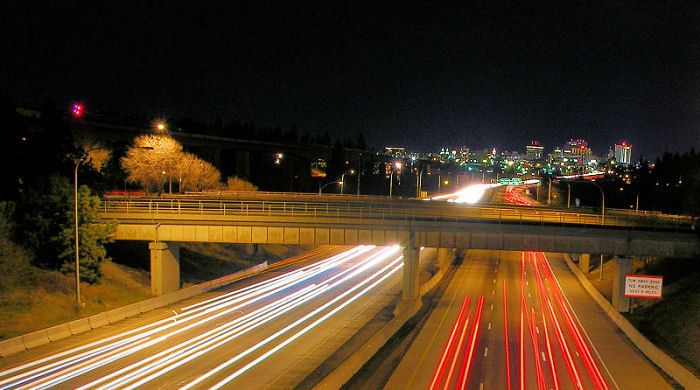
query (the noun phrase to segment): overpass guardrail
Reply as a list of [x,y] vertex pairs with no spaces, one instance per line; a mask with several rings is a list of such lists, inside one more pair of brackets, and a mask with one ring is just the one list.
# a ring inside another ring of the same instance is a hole
[[479,206],[409,200],[396,200],[363,204],[355,202],[343,202],[338,199],[326,201],[294,201],[211,199],[135,198],[125,198],[119,199],[107,198],[102,200],[101,209],[104,218],[132,216],[138,219],[147,215],[165,217],[169,215],[188,216],[198,216],[214,215],[235,217],[240,216],[252,217],[257,216],[324,219],[333,218],[342,218],[379,221],[408,221],[463,222],[471,220],[499,223],[582,225],[601,228],[610,227],[618,227],[638,229],[689,231],[693,222],[692,217],[682,216],[654,215],[641,215],[626,213],[618,213],[614,210],[607,211],[604,219],[601,214],[577,212],[550,208],[533,208],[501,206]]

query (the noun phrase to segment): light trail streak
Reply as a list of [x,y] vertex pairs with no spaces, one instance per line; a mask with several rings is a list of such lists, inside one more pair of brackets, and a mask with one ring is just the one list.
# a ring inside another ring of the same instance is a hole
[[189,389],[218,372],[222,369],[266,344],[317,314],[322,310],[336,303],[387,271],[392,269],[379,279],[328,313],[258,358],[249,363],[212,387],[212,389],[218,389],[237,377],[258,363],[293,341],[302,335],[357,299],[392,275],[403,267],[403,256],[401,256],[372,275],[332,300],[271,336],[221,365],[187,385],[183,387],[183,390]]
[[[583,388],[580,375],[575,365],[570,349],[567,344],[560,324],[548,295],[545,295],[545,301],[550,319],[553,323],[556,337],[561,350],[565,357],[566,366],[573,384],[579,389]],[[554,275],[549,275],[551,279]]]
[[520,327],[519,340],[519,350],[520,386],[520,390],[525,390],[525,374],[524,351],[524,311],[526,310],[525,303],[525,294],[524,290],[525,282],[525,252],[521,252],[521,288],[520,311],[520,319],[519,323]]
[[[149,371],[146,367],[135,371],[128,375],[121,376],[123,374],[138,367],[149,363],[164,356],[168,357],[165,362],[172,362],[179,358],[183,358],[198,351],[193,348],[204,348],[218,342],[217,346],[222,344],[221,340],[228,342],[244,334],[258,326],[275,318],[303,304],[326,291],[329,286],[318,286],[314,284],[307,287],[244,316],[227,323],[187,341],[117,371],[111,374],[89,383],[78,389],[85,389],[97,385],[117,376],[121,378],[116,382],[112,382],[110,386],[127,382],[127,380]],[[180,355],[174,354],[180,349]],[[157,367],[162,366],[162,360]],[[271,309],[270,306],[278,306]],[[201,356],[201,352],[195,356]],[[180,365],[171,366],[175,368]],[[150,371],[153,371],[152,365]]]
[[[469,325],[470,318],[470,314],[467,314],[466,318],[461,326],[462,330],[459,339],[455,345],[455,350],[453,356],[452,362],[447,372],[447,375],[443,389],[447,390],[452,380],[452,377],[461,351],[461,347],[467,332]],[[465,304],[468,306],[470,297],[467,297]]]
[[540,271],[535,257],[533,255],[532,262],[538,287],[538,294],[541,310],[541,318],[543,326],[547,351],[551,372],[554,390],[559,390],[559,383],[551,346],[551,343],[546,318],[545,299],[548,299],[546,288],[542,279]]
[[469,374],[470,370],[477,337],[479,332],[481,316],[483,309],[484,297],[480,296],[477,302],[477,306],[475,310],[475,317],[474,324],[468,350],[468,353],[465,359],[463,360],[459,375],[459,380],[457,385],[457,389],[464,390],[468,382]]
[[451,332],[446,345],[443,351],[443,354],[440,360],[429,389],[434,390],[441,382],[442,377],[445,363],[449,357],[455,337],[461,325],[464,316],[467,310],[469,303],[471,297],[468,296],[464,298],[462,306],[456,321]]
[[262,288],[267,285],[279,283],[282,281],[293,280],[305,277],[306,272],[314,274],[334,267],[350,259],[365,253],[375,248],[375,246],[359,246],[352,249],[331,257],[322,261],[314,263],[290,272],[281,275],[232,292],[203,301],[180,309],[182,312],[187,311],[216,302],[218,303],[225,302],[227,298],[238,296],[251,290]]
[[[183,358],[183,356],[177,356],[171,357],[166,361],[151,367],[148,371],[141,370],[137,373],[142,375],[146,372],[152,372],[158,369],[161,369],[136,383],[143,384],[190,361],[223,345],[229,342],[252,329],[252,327],[245,332],[237,330],[238,333],[233,334],[233,331],[220,335],[214,340],[206,343],[207,349],[198,351],[188,351],[189,356],[176,363],[166,367],[166,364],[171,363],[176,358]],[[370,266],[384,259],[397,251],[399,247],[388,247],[348,269],[319,283],[324,291],[318,291],[307,297],[293,306],[283,311],[286,312],[298,306],[319,295],[323,292],[355,276]],[[350,272],[350,274],[334,285],[329,284],[333,281]],[[284,313],[280,312],[273,317],[267,318],[263,323],[269,322],[272,319]],[[118,381],[118,383],[123,383],[123,378]],[[274,309],[279,312],[282,309]],[[135,376],[131,374],[130,378]]]
[[553,272],[543,253],[539,260],[547,272],[550,276],[549,283],[554,296],[560,311],[564,316],[567,327],[575,342],[577,348],[587,370],[597,389],[608,389],[607,384],[594,359],[586,342],[583,338],[577,324],[572,315],[568,306],[564,300],[561,291],[555,281]]
[[[187,322],[206,315],[210,315],[210,317],[176,330],[170,334],[149,341],[144,346],[151,346],[184,331],[207,322],[265,298],[300,282],[299,278],[307,279],[325,271],[328,265],[339,265],[373,248],[356,247],[351,250],[324,260],[304,268],[305,274],[301,275],[297,279],[283,276],[275,280],[272,284],[268,281],[245,288],[245,297],[254,299],[214,315],[210,313],[225,306],[213,306],[200,310],[194,310],[189,313],[179,316],[178,321],[173,321],[171,317],[109,338],[67,351],[30,363],[8,370],[3,371],[0,375],[6,375],[39,365],[56,359],[130,335],[140,331],[151,330],[107,345],[103,345],[95,349],[20,374],[13,377],[4,379],[0,384],[10,384],[1,388],[3,389],[20,385],[43,376],[51,375],[51,379],[56,377],[55,372],[63,370],[65,380],[75,377],[65,368],[92,358],[92,369],[99,367],[116,360],[116,358],[102,359],[101,363],[95,361],[97,356],[124,345],[135,342],[141,342],[156,333],[165,331],[176,326],[181,326]],[[142,349],[138,346],[127,350],[116,357],[120,358]],[[238,292],[238,298],[242,297],[239,290]],[[85,368],[85,362],[80,366]],[[241,298],[235,301],[240,302]]]
[[[526,316],[529,330],[533,346],[533,350],[536,373],[536,377],[539,390],[545,389],[544,376],[542,366],[539,357],[540,353],[539,346],[539,341],[535,330],[536,326],[536,316],[533,307],[532,310],[532,317],[529,311],[526,310]],[[528,258],[532,260],[533,258],[533,252],[527,252]],[[527,265],[527,262],[524,264]]]
[[[95,350],[83,353],[76,356],[58,361],[50,364],[42,368],[29,371],[11,378],[0,380],[0,385],[6,384],[15,379],[19,379],[27,377],[42,371],[49,373],[56,371],[57,367],[62,367],[66,364],[73,364],[70,362],[78,362],[83,360],[87,357],[116,348],[123,344],[137,340],[178,325],[174,323],[172,318],[168,318],[98,341],[75,348],[44,358],[0,372],[1,377],[33,367],[103,344],[137,333],[137,335],[127,339],[103,346]],[[340,258],[347,261],[354,257],[358,251],[362,251],[363,245],[326,259],[318,263],[325,263],[337,261]],[[269,281],[264,281],[251,286],[244,288],[244,290],[263,287]],[[144,333],[138,333],[145,330],[163,325],[166,326]],[[190,320],[194,318],[180,317],[180,324],[186,320]],[[315,267],[317,263],[304,267],[302,270]],[[20,382],[9,386],[13,386],[26,382],[24,381],[18,381]],[[275,279],[283,278],[287,275],[283,275]],[[1,390],[9,387],[0,387]],[[371,246],[370,249],[375,247]]]
[[511,390],[511,384],[510,361],[509,345],[508,330],[507,302],[507,294],[506,281],[504,278],[503,285],[503,290],[504,328],[505,351],[506,361],[506,370],[507,390]]

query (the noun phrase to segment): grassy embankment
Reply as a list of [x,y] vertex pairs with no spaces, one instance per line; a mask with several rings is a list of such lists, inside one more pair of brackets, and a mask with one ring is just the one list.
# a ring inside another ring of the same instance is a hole
[[[626,315],[627,319],[652,342],[696,375],[700,377],[700,263],[699,259],[666,259],[644,260],[634,258],[632,274],[660,275],[664,277],[662,299],[634,299],[633,312]],[[603,279],[599,281],[600,269],[597,261],[591,260],[595,267],[586,276],[610,301],[612,288],[612,277],[614,270],[614,261],[605,261],[603,268]]]
[[[75,275],[64,275],[58,272],[43,270],[31,265],[32,253],[10,241],[7,222],[3,220],[0,224],[0,340],[13,337],[133,303],[150,297],[149,253],[146,242],[124,242],[110,245],[107,252],[116,260],[102,264],[103,277],[100,284],[92,285],[81,283],[81,297],[86,306],[79,310],[75,303]],[[303,247],[275,245],[261,246],[256,254],[247,254],[243,246],[210,244],[182,244],[181,249],[181,279],[184,286],[198,283],[226,275],[265,261],[271,262],[298,254],[308,249]]]

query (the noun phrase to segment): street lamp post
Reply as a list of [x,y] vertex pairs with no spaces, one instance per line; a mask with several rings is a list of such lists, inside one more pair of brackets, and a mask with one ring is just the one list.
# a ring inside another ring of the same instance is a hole
[[390,172],[390,179],[389,198],[392,198],[393,182],[393,168]]
[[86,153],[83,157],[76,161],[75,169],[74,174],[74,223],[75,245],[75,266],[76,288],[76,302],[79,308],[81,306],[80,287],[79,260],[79,241],[78,218],[78,170],[81,164],[85,161],[88,156]]
[[[579,182],[585,183],[589,183],[597,187],[599,190],[601,194],[601,225],[604,225],[605,217],[605,201],[604,192],[601,186],[596,183],[593,181],[581,181]],[[567,181],[568,191],[567,209],[568,208],[570,207],[570,198],[571,192],[570,185]]]
[[345,173],[344,172],[341,176],[341,179],[339,183],[341,187],[341,193],[340,191],[341,196],[343,194],[344,186],[345,181],[344,180]]
[[334,181],[332,182],[327,183],[319,188],[319,192],[318,195],[320,195],[322,194],[322,190],[326,187],[333,184],[343,183],[338,181]]
[[600,190],[602,198],[601,217],[601,225],[604,225],[605,219],[605,201],[604,192],[602,188],[596,183],[592,181],[590,183],[594,185]]
[[567,197],[567,209],[571,208],[570,207],[571,191],[570,187],[570,183],[568,182],[566,182],[568,188]]

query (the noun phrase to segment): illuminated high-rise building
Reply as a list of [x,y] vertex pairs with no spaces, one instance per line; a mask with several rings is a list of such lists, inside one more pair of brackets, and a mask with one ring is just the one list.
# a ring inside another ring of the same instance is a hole
[[538,141],[533,141],[528,145],[526,147],[526,159],[530,161],[539,160],[542,158],[543,148],[544,147],[540,145]]
[[620,144],[615,144],[614,157],[617,163],[623,165],[627,165],[631,163],[631,145],[629,145],[624,142]]

